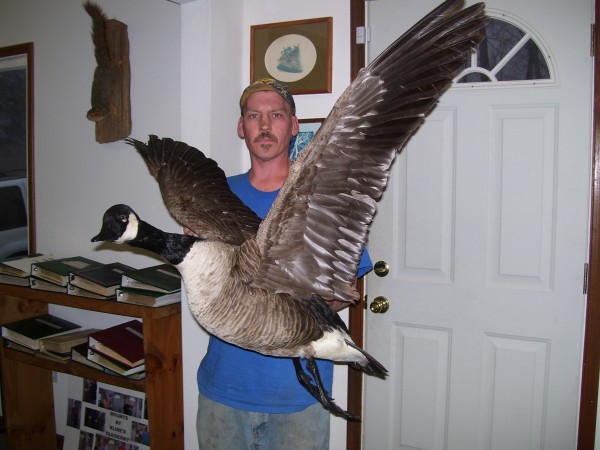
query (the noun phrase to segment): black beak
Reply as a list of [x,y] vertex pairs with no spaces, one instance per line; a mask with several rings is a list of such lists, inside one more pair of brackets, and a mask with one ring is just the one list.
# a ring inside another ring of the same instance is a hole
[[103,226],[99,234],[98,234],[91,239],[91,242],[108,241],[112,241],[117,238],[111,238],[112,233],[111,232],[110,227],[107,231],[107,227]]
[[102,227],[99,233],[91,239],[91,242],[108,241],[113,242],[119,239],[126,229],[128,222],[127,217],[132,210],[125,205],[115,205],[106,211],[103,216]]
[[123,224],[119,224],[114,218],[105,215],[103,221],[103,225],[101,231],[95,236],[91,240],[91,242],[108,241],[112,242],[117,240],[121,235],[123,231]]
[[99,233],[99,234],[92,238],[91,241],[92,242],[104,241],[105,240],[102,236],[102,233]]

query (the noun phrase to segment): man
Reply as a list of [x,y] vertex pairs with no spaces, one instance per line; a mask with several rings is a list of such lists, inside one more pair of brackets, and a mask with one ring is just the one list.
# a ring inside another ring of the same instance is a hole
[[[198,370],[199,402],[197,421],[198,438],[201,449],[221,449],[234,450],[251,448],[272,449],[327,449],[329,441],[329,413],[298,381],[291,359],[266,356],[234,346],[211,336],[207,353]],[[299,131],[298,119],[295,114],[295,103],[286,85],[272,79],[262,79],[246,87],[240,99],[241,114],[237,127],[238,136],[245,141],[250,154],[251,167],[249,171],[228,179],[232,191],[262,219],[267,214],[287,176],[291,164],[288,153],[290,141]],[[334,365],[329,361],[317,361],[325,388],[331,393]],[[358,277],[372,269],[368,255],[364,253],[359,266]]]

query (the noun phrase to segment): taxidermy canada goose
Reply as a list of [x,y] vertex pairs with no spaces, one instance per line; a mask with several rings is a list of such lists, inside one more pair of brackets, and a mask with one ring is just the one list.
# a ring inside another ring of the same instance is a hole
[[[349,363],[372,375],[384,377],[387,369],[353,343],[342,320],[329,308],[324,300],[356,301],[359,296],[353,286],[357,266],[376,207],[376,203],[385,187],[394,157],[418,128],[469,58],[471,52],[482,38],[481,30],[488,23],[481,3],[461,10],[462,0],[449,0],[440,5],[394,43],[360,73],[339,99],[313,139],[296,160],[269,213],[262,221],[230,191],[224,174],[215,162],[185,143],[151,136],[147,144],[130,138],[127,142],[135,147],[158,182],[165,205],[178,222],[196,233],[198,237],[163,232],[146,223],[127,205],[115,205],[105,213],[101,232],[91,240],[124,243],[154,251],[178,268],[183,279],[191,312],[207,331],[230,343],[268,355],[293,357],[300,382],[331,412],[350,418],[355,417],[337,406],[322,385],[313,359],[320,358]],[[301,358],[307,359],[308,374],[298,364]]]

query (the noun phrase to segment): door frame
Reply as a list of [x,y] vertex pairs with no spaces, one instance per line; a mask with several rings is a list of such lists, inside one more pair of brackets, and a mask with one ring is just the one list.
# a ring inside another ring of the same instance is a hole
[[[600,81],[600,60],[595,56],[593,64],[593,109],[591,178],[590,233],[587,278],[587,294],[581,387],[580,411],[577,450],[593,450],[595,442],[597,415],[599,379],[600,373],[600,120],[600,99],[599,95]],[[600,22],[600,0],[595,0],[595,24]],[[600,36],[594,32],[593,45],[594,49],[600,48]]]
[[[355,79],[359,72],[365,65],[365,44],[356,44],[356,28],[365,26],[365,0],[350,0],[350,72],[351,80]],[[366,304],[364,276],[358,280],[357,287],[361,295],[361,301],[349,308],[349,314],[348,323],[350,334],[354,342],[360,347],[364,348],[364,328]],[[363,408],[363,373],[353,368],[348,365],[348,379],[347,406],[349,411],[361,412]],[[346,450],[362,450],[362,421],[347,421],[346,438]]]
[[[600,58],[594,58],[593,67],[593,128],[591,172],[590,220],[588,256],[586,313],[581,381],[577,450],[593,450],[595,441],[600,373],[600,121],[596,119],[600,116]],[[353,81],[361,68],[365,66],[365,45],[356,43],[356,29],[365,25],[365,0],[350,0],[350,73]],[[361,302],[351,307],[349,313],[349,327],[352,338],[359,347],[364,347],[364,329],[366,305],[367,300],[364,294],[364,280],[359,280],[359,289],[362,293]],[[349,367],[348,372],[348,409],[352,411],[363,411],[363,373]],[[346,450],[360,450],[362,446],[362,422],[347,422]],[[595,22],[600,24],[600,0],[595,0]],[[593,38],[594,49],[600,49],[600,31]]]

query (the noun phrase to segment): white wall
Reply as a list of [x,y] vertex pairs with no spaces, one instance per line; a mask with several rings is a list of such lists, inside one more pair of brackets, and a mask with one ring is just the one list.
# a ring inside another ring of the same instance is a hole
[[[164,229],[172,231],[179,229],[164,208],[157,186],[133,148],[121,142],[101,145],[95,142],[95,125],[84,117],[90,106],[90,93],[95,63],[90,35],[91,19],[83,9],[81,0],[42,1],[36,0],[0,0],[0,47],[34,41],[35,137],[35,167],[37,238],[37,251],[66,256],[81,255],[104,262],[119,260],[135,267],[143,267],[153,264],[158,260],[122,248],[93,245],[89,239],[99,231],[103,211],[114,203],[128,203],[150,222]],[[179,6],[164,0],[96,0],[107,15],[128,24],[131,72],[132,136],[143,138],[150,133],[179,138],[181,126],[181,15]],[[124,321],[122,317],[105,314],[83,313],[76,309],[52,307],[50,311],[88,326],[104,327]],[[57,411],[57,432],[63,434],[66,402],[65,391],[69,376],[60,374],[55,385],[55,407]]]
[[[200,0],[182,5],[182,139],[198,148],[216,160],[227,174],[240,173],[243,169],[241,158],[242,147],[235,131],[235,127],[239,114],[237,103],[242,82],[239,69],[242,34],[243,0],[229,0],[223,1]],[[196,375],[199,364],[206,351],[208,336],[199,326],[187,308],[182,308],[183,348],[184,415],[185,449],[198,449],[195,423],[198,393]]]

